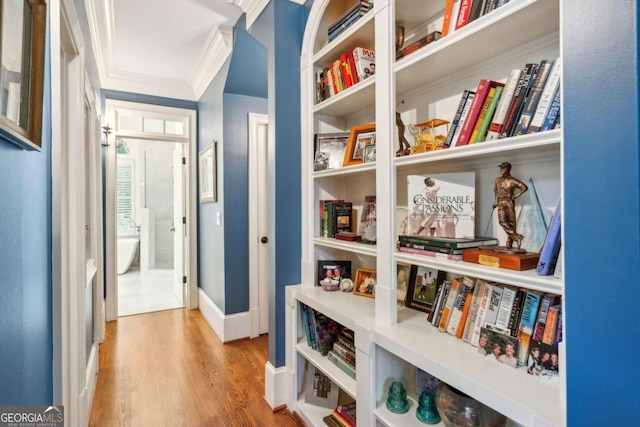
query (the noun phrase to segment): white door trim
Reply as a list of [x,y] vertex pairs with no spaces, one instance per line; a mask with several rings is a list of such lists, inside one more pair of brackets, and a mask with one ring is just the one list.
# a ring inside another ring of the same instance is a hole
[[54,404],[65,405],[65,421],[67,425],[84,425],[88,423],[89,394],[86,379],[87,358],[85,332],[86,318],[84,309],[86,288],[84,193],[84,151],[85,147],[84,118],[84,44],[76,12],[72,0],[52,0],[50,9],[51,35],[52,144],[51,154],[52,180],[52,300],[54,389],[53,394]]
[[[268,126],[268,115],[253,113],[249,113],[248,117],[249,125],[248,139],[249,165],[249,201],[257,201],[259,188],[258,177],[259,166],[258,165],[258,157],[259,149],[258,147],[260,127],[264,126]],[[251,316],[251,339],[260,335],[260,311],[259,288],[259,276],[257,268],[249,268],[249,304]],[[259,222],[259,215],[269,213],[261,213],[256,209],[249,209],[249,266],[257,266],[259,257],[260,239],[258,226]]]
[[[116,152],[115,141],[118,136],[130,138],[188,143],[186,167],[187,181],[186,191],[187,243],[184,256],[187,275],[187,281],[185,306],[190,309],[198,308],[197,261],[197,181],[196,172],[197,158],[196,111],[194,110],[107,99],[105,105],[106,112],[103,125],[108,124],[114,129],[108,139],[110,146],[106,148],[105,202],[106,274],[106,311],[107,321],[116,320],[118,316],[117,305],[117,263],[116,240],[116,196],[115,192],[116,178]],[[132,114],[159,119],[164,118],[175,121],[182,121],[185,125],[183,135],[161,134],[120,129],[119,117]]]

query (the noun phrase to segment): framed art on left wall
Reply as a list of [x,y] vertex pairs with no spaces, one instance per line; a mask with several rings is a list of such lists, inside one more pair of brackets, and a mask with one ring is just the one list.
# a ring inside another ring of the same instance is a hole
[[217,145],[216,140],[199,152],[199,176],[200,198],[200,203],[217,202]]

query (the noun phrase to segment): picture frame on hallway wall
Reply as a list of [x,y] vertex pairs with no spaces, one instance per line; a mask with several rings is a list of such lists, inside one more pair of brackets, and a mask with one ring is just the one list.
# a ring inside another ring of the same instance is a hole
[[208,203],[217,201],[217,142],[214,141],[199,152],[199,177],[200,199],[200,203]]

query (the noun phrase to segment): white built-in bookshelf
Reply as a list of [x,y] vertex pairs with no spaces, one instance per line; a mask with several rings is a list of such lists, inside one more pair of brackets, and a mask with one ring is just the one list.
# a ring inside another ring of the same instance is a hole
[[[331,412],[305,403],[304,376],[310,363],[326,374],[357,402],[358,426],[399,426],[424,425],[416,419],[415,371],[420,368],[496,410],[514,422],[528,426],[560,426],[565,424],[564,371],[560,376],[560,384],[550,384],[527,374],[524,368],[513,369],[478,356],[476,348],[428,324],[424,313],[396,305],[396,263],[419,265],[446,271],[450,277],[464,275],[563,296],[564,280],[551,276],[538,276],[533,269],[523,272],[396,252],[396,243],[402,207],[407,207],[407,175],[431,173],[476,172],[476,234],[483,235],[492,222],[493,184],[499,173],[498,164],[506,160],[513,165],[512,175],[523,181],[533,179],[547,220],[562,192],[562,133],[561,129],[396,158],[398,146],[395,112],[399,111],[406,126],[434,118],[452,120],[463,90],[475,88],[481,78],[504,82],[510,70],[560,56],[559,0],[514,0],[445,37],[395,61],[395,24],[405,26],[406,45],[415,37],[440,29],[446,0],[376,0],[374,8],[328,44],[326,27],[353,4],[353,0],[316,0],[312,7],[305,32],[301,62],[302,237],[302,284],[286,288],[288,404],[308,425],[323,426],[322,417]],[[314,134],[348,131],[351,127],[376,122],[376,162],[314,173]],[[319,236],[319,199],[345,199],[360,213],[365,195],[377,196],[377,245],[366,245]],[[300,309],[300,302],[354,330],[357,362],[356,381],[307,345]],[[376,51],[376,74],[369,78],[317,104],[315,70],[328,66],[345,52],[359,46]],[[376,298],[369,298],[341,292],[326,292],[317,286],[316,261],[350,259],[353,275],[358,267],[377,270]],[[395,380],[403,381],[409,394],[410,410],[405,414],[393,414],[385,408],[388,386]],[[564,348],[560,342],[561,367],[565,365]],[[413,144],[415,138],[406,131],[405,137]]]

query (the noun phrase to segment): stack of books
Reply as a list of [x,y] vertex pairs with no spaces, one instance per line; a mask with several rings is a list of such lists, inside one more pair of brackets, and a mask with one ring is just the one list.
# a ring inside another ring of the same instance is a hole
[[498,239],[491,237],[477,237],[472,239],[432,237],[412,235],[399,235],[398,251],[403,252],[455,261],[463,260],[463,253],[465,249],[496,245],[498,244]]
[[401,49],[396,52],[396,61],[408,55],[429,44],[440,39],[441,37],[441,31],[433,31],[427,35],[418,39],[407,46]]
[[325,424],[331,427],[356,427],[356,402],[354,401],[343,405],[338,405],[330,415],[324,417],[323,420]]
[[341,325],[337,339],[333,344],[333,348],[329,351],[327,356],[329,360],[350,376],[355,379],[356,375],[356,356],[354,340],[354,334],[352,330]]
[[363,15],[373,8],[373,1],[363,0],[359,0],[346,11],[336,20],[329,25],[328,30],[328,40],[330,42],[343,32],[354,23]]

